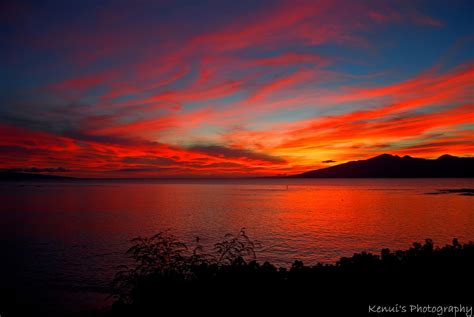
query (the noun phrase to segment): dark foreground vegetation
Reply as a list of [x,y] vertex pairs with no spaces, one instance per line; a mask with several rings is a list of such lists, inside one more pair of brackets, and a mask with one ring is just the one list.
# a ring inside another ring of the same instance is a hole
[[[382,250],[380,254],[362,253],[340,259],[337,263],[308,265],[296,260],[289,268],[277,267],[267,262],[257,262],[257,254],[261,246],[246,235],[244,229],[236,235],[228,235],[207,252],[201,245],[199,240],[190,248],[165,231],[149,238],[135,238],[128,253],[130,266],[120,267],[110,289],[113,304],[106,309],[79,313],[73,316],[211,316],[246,315],[278,316],[442,316],[437,314],[403,313],[369,313],[369,307],[385,307],[393,310],[403,306],[416,305],[438,307],[453,305],[474,306],[474,246],[472,242],[462,244],[456,239],[449,245],[437,248],[429,238],[423,243],[413,243],[413,247],[403,251]],[[0,308],[2,317],[15,316],[54,316],[45,307],[29,305],[29,299],[22,297],[11,298],[12,292],[0,293]],[[470,316],[459,313],[455,316]],[[455,314],[441,314],[446,317]],[[54,310],[60,312],[61,306]]]
[[[472,242],[461,245],[456,238],[452,244],[441,247],[434,247],[433,242],[427,238],[424,244],[416,243],[408,250],[393,252],[384,248],[379,255],[365,253],[355,254],[350,258],[344,257],[334,264],[319,264],[308,266],[296,260],[290,268],[279,268],[267,262],[263,263],[256,262],[256,252],[260,245],[248,238],[243,229],[237,236],[227,235],[224,241],[217,243],[211,253],[205,253],[197,238],[194,248],[189,248],[168,233],[160,233],[150,238],[138,238],[133,240],[134,245],[128,252],[135,262],[134,266],[121,268],[113,283],[114,304],[107,314],[113,316],[170,315],[212,313],[220,315],[236,314],[243,315],[261,312],[264,316],[274,313],[304,313],[315,316],[319,313],[330,316],[346,313],[353,315],[368,315],[368,305],[381,305],[385,306],[427,304],[434,305],[473,304],[473,288],[474,246]],[[384,314],[371,314],[379,316]]]

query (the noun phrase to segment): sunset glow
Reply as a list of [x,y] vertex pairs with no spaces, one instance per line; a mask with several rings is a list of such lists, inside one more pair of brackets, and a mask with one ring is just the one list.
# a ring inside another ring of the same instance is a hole
[[118,1],[12,2],[1,7],[0,90],[0,168],[71,176],[97,177],[251,176],[293,174],[386,153],[434,158],[446,153],[461,156],[472,156],[474,149],[474,8],[472,1],[459,1],[455,8],[444,2],[381,1],[166,1],[139,1],[131,7]]

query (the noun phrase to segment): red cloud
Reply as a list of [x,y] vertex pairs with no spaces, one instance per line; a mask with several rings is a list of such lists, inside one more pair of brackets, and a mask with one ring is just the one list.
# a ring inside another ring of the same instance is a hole
[[[474,72],[470,63],[448,73],[428,76],[422,75],[408,81],[387,86],[372,88],[349,88],[345,93],[323,96],[322,100],[334,104],[345,102],[358,102],[366,100],[379,100],[382,105],[372,110],[361,110],[334,116],[277,125],[266,131],[254,131],[238,130],[229,134],[228,139],[238,144],[257,145],[271,153],[284,153],[292,158],[286,157],[289,162],[298,163],[300,155],[306,160],[311,160],[311,153],[331,153],[332,157],[340,161],[347,159],[347,151],[356,144],[359,148],[358,155],[366,157],[379,153],[380,145],[384,145],[384,149],[407,153],[404,149],[418,149],[419,153],[426,149],[426,155],[440,151],[439,147],[434,151],[429,147],[423,147],[423,144],[434,143],[443,144],[440,140],[456,133],[457,127],[474,122],[474,104],[472,98]],[[446,143],[446,151],[450,150],[455,154],[465,155],[472,153],[472,139],[467,133],[462,136],[466,144],[471,144],[463,149],[459,139],[454,143]],[[442,135],[427,141],[424,136],[438,131]]]
[[122,177],[133,171],[138,172],[135,176],[198,175],[212,174],[216,175],[237,174],[251,172],[255,174],[267,173],[276,165],[281,165],[284,161],[276,157],[240,148],[236,149],[220,146],[198,146],[185,148],[159,143],[153,143],[136,140],[131,144],[108,143],[75,139],[70,137],[60,137],[51,134],[23,129],[5,125],[0,125],[0,158],[2,162],[1,168],[40,167],[51,171],[59,165],[62,167],[60,172],[78,176],[108,175],[112,177]]
[[[440,27],[442,23],[419,12],[409,4],[402,10],[384,2],[367,3],[348,1],[282,1],[228,21],[219,27],[199,28],[186,34],[172,23],[154,28],[139,24],[129,29],[123,27],[126,14],[107,9],[98,13],[97,32],[84,32],[82,22],[73,21],[64,28],[33,39],[23,39],[32,46],[65,53],[65,59],[58,62],[81,74],[46,85],[47,93],[57,98],[67,97],[67,103],[80,104],[74,127],[46,127],[48,133],[4,125],[0,125],[0,167],[20,167],[55,168],[60,165],[78,175],[104,174],[118,176],[133,172],[137,175],[154,175],[267,174],[299,172],[322,159],[318,155],[327,153],[340,163],[351,158],[356,147],[361,157],[377,154],[380,149],[431,156],[444,148],[453,154],[466,154],[472,151],[472,138],[463,125],[474,122],[472,97],[474,69],[471,63],[439,75],[437,67],[408,80],[378,87],[362,85],[341,86],[348,75],[329,69],[336,59],[315,53],[314,47],[323,44],[342,44],[365,47],[370,44],[357,33],[388,23],[411,24]],[[283,124],[259,119],[283,110],[287,112],[280,114]],[[303,120],[295,116],[299,110],[308,113]],[[337,89],[330,85],[318,86],[321,82],[327,84],[338,82]],[[96,66],[108,63],[120,66],[116,67]],[[351,104],[349,113],[343,104]],[[337,115],[320,116],[330,112]],[[436,135],[429,140],[426,135]]]

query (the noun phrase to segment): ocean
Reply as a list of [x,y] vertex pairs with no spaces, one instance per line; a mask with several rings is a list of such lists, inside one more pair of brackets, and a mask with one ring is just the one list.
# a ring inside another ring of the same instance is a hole
[[474,239],[474,197],[457,193],[438,193],[442,189],[474,188],[474,179],[261,179],[189,180],[87,180],[83,181],[0,183],[0,239],[4,255],[1,265],[3,287],[16,290],[19,299],[51,311],[51,315],[101,307],[110,303],[107,299],[107,292],[118,265],[128,263],[124,252],[130,247],[130,239],[137,236],[147,236],[166,230],[191,246],[197,237],[208,250],[227,233],[237,234],[242,227],[251,239],[258,240],[262,246],[257,253],[257,259],[288,267],[296,258],[309,265],[319,262],[333,262],[344,256],[363,251],[378,252],[383,248],[406,249],[412,242],[432,238],[436,246],[450,243],[455,236],[462,242]]

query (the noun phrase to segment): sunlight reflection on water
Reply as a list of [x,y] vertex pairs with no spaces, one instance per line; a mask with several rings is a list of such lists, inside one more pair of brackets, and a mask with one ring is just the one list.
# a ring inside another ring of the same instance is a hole
[[333,261],[363,250],[379,252],[382,247],[407,248],[411,242],[429,237],[437,244],[445,244],[457,236],[461,241],[474,240],[474,198],[457,194],[425,195],[440,189],[453,188],[474,188],[474,179],[386,179],[288,180],[256,179],[248,180],[169,181],[48,183],[34,184],[0,184],[1,213],[0,228],[2,241],[7,241],[12,251],[11,265],[30,285],[40,285],[65,296],[64,291],[86,294],[106,292],[108,283],[116,270],[116,266],[123,263],[129,239],[139,235],[144,236],[168,229],[189,244],[198,236],[205,245],[210,246],[229,232],[235,233],[244,226],[249,236],[264,243],[258,259],[287,266],[297,258],[309,264],[319,261]]

